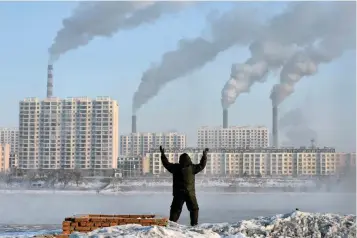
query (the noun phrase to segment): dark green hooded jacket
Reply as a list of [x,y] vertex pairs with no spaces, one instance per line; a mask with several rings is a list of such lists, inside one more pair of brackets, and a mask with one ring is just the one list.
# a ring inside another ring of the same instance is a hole
[[203,155],[201,159],[199,164],[193,164],[188,154],[184,153],[179,157],[179,163],[170,163],[164,153],[161,156],[161,160],[163,165],[169,172],[173,174],[173,195],[179,195],[185,193],[195,193],[195,175],[200,172],[205,168],[207,161],[207,156]]

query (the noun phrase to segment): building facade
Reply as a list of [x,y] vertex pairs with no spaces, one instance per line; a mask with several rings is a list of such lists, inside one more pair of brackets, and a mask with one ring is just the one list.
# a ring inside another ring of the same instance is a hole
[[[265,148],[261,149],[210,149],[206,167],[202,173],[212,175],[237,176],[303,176],[332,175],[338,173],[340,169],[341,163],[346,164],[340,160],[344,160],[343,153],[338,153],[332,148],[318,148],[310,149],[306,148],[292,149],[278,149]],[[178,163],[179,156],[185,152],[191,157],[193,163],[199,163],[202,155],[202,149],[190,148],[192,149],[174,150],[165,150],[165,154],[170,162]],[[167,173],[161,162],[161,153],[156,148],[145,155],[150,160],[150,173],[155,174],[163,174]],[[356,163],[350,161],[349,164]]]
[[123,177],[137,177],[142,176],[148,173],[149,171],[149,160],[144,157],[136,156],[138,157],[130,156],[119,156],[117,164],[117,172],[121,173],[122,178]]
[[0,172],[8,172],[10,168],[10,156],[11,148],[10,144],[0,144]]
[[204,147],[213,148],[265,148],[269,146],[269,133],[267,127],[252,127],[244,126],[240,127],[236,126],[226,128],[220,127],[200,127],[197,131],[197,146],[200,148],[206,148]]
[[111,169],[116,168],[118,153],[118,126],[119,108],[117,102],[108,97],[99,97],[92,99],[86,97],[70,98],[62,99],[53,97],[42,100],[35,98],[28,98],[20,102],[19,135],[19,157],[18,166],[22,169],[76,169],[99,170]]
[[186,135],[175,132],[169,132],[165,133],[132,133],[128,135],[122,135],[120,138],[120,151],[122,155],[131,156],[143,156],[149,151],[154,148],[159,148],[159,146],[163,146],[165,149],[174,148],[182,149],[186,147]]
[[18,150],[18,137],[19,133],[18,128],[0,128],[0,144],[9,144],[10,146],[11,153],[17,154]]

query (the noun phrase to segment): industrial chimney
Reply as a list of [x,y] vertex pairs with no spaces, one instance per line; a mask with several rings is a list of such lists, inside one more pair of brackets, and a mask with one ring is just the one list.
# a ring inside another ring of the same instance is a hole
[[228,128],[228,109],[224,109],[223,112],[223,128]]
[[53,72],[53,67],[52,65],[48,65],[47,76],[47,98],[49,98],[53,96],[53,74],[52,70]]
[[137,121],[136,115],[133,115],[132,118],[132,133],[136,133],[137,132],[136,123],[136,119]]
[[273,141],[273,146],[276,148],[278,148],[278,110],[277,106],[273,106],[272,114],[273,118],[272,117],[273,123],[272,127]]

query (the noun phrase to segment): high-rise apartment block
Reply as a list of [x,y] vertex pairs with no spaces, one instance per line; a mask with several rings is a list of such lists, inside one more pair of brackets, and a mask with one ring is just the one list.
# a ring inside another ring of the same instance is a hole
[[169,132],[165,133],[132,133],[128,135],[122,135],[120,138],[120,149],[121,155],[131,155],[135,156],[140,155],[145,155],[149,151],[154,148],[159,148],[159,146],[163,146],[165,148],[176,148],[181,149],[186,147],[186,135],[175,132]]
[[116,168],[118,153],[118,118],[119,110],[117,102],[108,97],[99,97],[92,99],[86,97],[70,98],[62,99],[53,97],[42,100],[35,98],[28,98],[20,102],[19,135],[19,168],[26,169],[57,169],[61,168],[68,169],[93,169],[102,170]]
[[9,170],[10,166],[10,156],[11,146],[8,144],[0,144],[0,172],[7,172]]
[[18,151],[18,135],[19,133],[18,128],[0,128],[0,144],[9,144],[10,146],[11,153],[15,153],[15,155]]
[[10,148],[10,159],[9,164],[10,168],[14,168],[17,167],[18,159],[18,137],[19,133],[18,128],[0,128],[0,144],[9,144]]
[[253,127],[241,126],[243,127],[235,126],[226,128],[220,127],[210,128],[212,127],[202,127],[198,129],[197,134],[197,146],[200,148],[206,148],[204,147],[213,148],[264,148],[269,146],[268,131],[267,127]]

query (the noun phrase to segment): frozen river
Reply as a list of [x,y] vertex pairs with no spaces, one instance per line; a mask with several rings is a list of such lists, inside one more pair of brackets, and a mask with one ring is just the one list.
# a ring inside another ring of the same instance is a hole
[[[172,197],[170,193],[151,193],[114,194],[72,193],[24,193],[20,192],[8,193],[0,192],[0,224],[60,224],[66,216],[70,216],[76,214],[86,214],[90,213],[101,214],[120,214],[151,213],[163,216],[168,216],[169,209]],[[350,193],[310,193],[236,194],[198,193],[197,197],[200,207],[200,223],[205,222],[235,222],[239,220],[253,218],[259,216],[267,216],[274,215],[278,213],[286,213],[298,207],[301,211],[316,212],[324,212],[344,214],[356,214],[356,194]],[[188,213],[185,206],[180,223],[184,224],[188,224]]]

